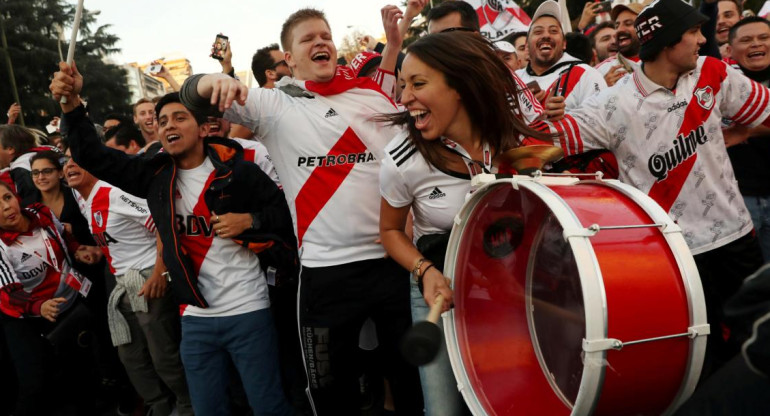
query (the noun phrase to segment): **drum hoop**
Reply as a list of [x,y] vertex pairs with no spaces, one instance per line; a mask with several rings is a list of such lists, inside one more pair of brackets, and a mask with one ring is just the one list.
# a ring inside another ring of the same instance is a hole
[[[705,297],[697,267],[680,229],[674,232],[664,232],[663,235],[673,254],[683,280],[688,305],[691,327],[707,324],[707,317],[705,305]],[[670,406],[662,415],[670,415],[690,397],[694,390],[700,377],[705,354],[707,336],[698,336],[692,339],[687,367],[681,386]],[[650,216],[654,223],[664,224],[668,227],[678,227],[668,214],[651,197],[634,187],[616,180],[590,181],[582,181],[581,184],[596,184],[610,187],[633,200]]]
[[[569,244],[575,258],[582,291],[585,317],[585,333],[586,339],[606,338],[608,333],[607,301],[600,267],[589,237],[579,236],[570,236]],[[583,370],[579,390],[572,407],[571,415],[585,415],[592,414],[599,400],[605,374],[606,352],[583,352]],[[518,183],[539,197],[551,211],[563,230],[579,228],[583,228],[578,218],[563,198],[545,184],[539,181]],[[545,374],[546,379],[553,386],[549,377]],[[564,401],[560,393],[553,392]],[[528,326],[532,317],[528,316]],[[546,372],[541,360],[541,368]],[[527,279],[528,286],[530,282],[528,274]]]
[[[577,218],[563,199],[546,185],[551,182],[536,178],[516,176],[512,178],[494,180],[483,185],[472,194],[455,217],[454,225],[450,234],[444,270],[454,272],[456,265],[456,256],[448,254],[455,252],[464,234],[466,221],[477,207],[480,199],[491,191],[492,187],[502,184],[509,184],[516,189],[522,186],[534,193],[550,208],[562,227],[566,229],[565,224],[575,227],[581,226]],[[571,248],[576,258],[586,259],[577,264],[583,294],[586,317],[586,337],[590,339],[607,338],[607,303],[598,262],[589,239],[585,237],[574,236],[569,239]],[[605,373],[606,351],[584,352],[583,363],[584,367],[579,391],[572,411],[573,415],[591,414],[598,401]],[[473,390],[473,386],[462,362],[457,334],[455,330],[454,310],[450,309],[444,316],[444,332],[451,364],[459,389],[473,415],[485,415],[486,413],[479,399]],[[572,185],[577,180],[568,182],[562,181],[553,181],[555,185]],[[451,280],[454,291],[454,276]]]

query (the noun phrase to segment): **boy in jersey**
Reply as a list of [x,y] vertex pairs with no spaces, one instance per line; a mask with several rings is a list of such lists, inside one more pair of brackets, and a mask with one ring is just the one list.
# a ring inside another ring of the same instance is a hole
[[291,411],[281,389],[274,325],[270,314],[263,260],[288,259],[279,268],[292,266],[296,257],[289,213],[282,193],[256,165],[242,160],[242,149],[231,140],[207,137],[208,129],[204,115],[193,113],[180,103],[177,93],[166,94],[156,105],[160,139],[164,150],[151,157],[131,157],[101,144],[92,124],[87,118],[79,96],[83,80],[75,65],[69,66],[62,62],[50,86],[55,98],[68,95],[68,102],[62,105],[65,132],[75,161],[101,179],[135,196],[146,199],[162,243],[163,260],[169,271],[172,292],[180,307],[182,325],[181,356],[195,413],[201,415],[218,414],[227,406],[228,364],[232,361],[240,375],[249,403],[255,414],[290,415]]
[[[165,268],[156,248],[155,226],[145,201],[97,179],[70,159],[63,167],[68,184],[82,196],[81,211],[89,223],[89,228],[108,261],[110,270],[115,275],[116,283],[108,301],[108,315],[113,344],[117,346],[120,358],[133,385],[153,414],[170,414],[174,406],[173,396],[176,396],[176,409],[180,415],[193,415],[183,367],[179,357],[179,321],[176,305],[166,290],[166,279],[162,274]],[[164,387],[164,383],[173,393]]]
[[360,368],[355,359],[360,329],[369,316],[376,322],[380,345],[385,355],[384,370],[391,383],[395,405],[400,414],[423,414],[418,372],[406,363],[397,351],[398,341],[411,324],[408,274],[390,259],[386,259],[384,249],[376,242],[379,234],[379,169],[384,147],[398,132],[397,128],[380,125],[373,120],[374,115],[396,111],[394,104],[370,78],[355,78],[350,68],[336,66],[337,52],[324,14],[314,9],[303,9],[291,15],[283,25],[281,40],[287,62],[295,78],[284,77],[273,89],[248,89],[242,84],[224,74],[197,75],[187,79],[179,94],[189,108],[209,109],[211,103],[218,103],[226,119],[252,129],[267,148],[273,160],[294,216],[303,267],[300,279],[299,319],[311,402],[316,413],[322,415],[349,415],[360,413],[358,401]]
[[[562,136],[555,142],[569,155],[597,148],[611,149],[620,164],[620,180],[633,185],[650,196],[679,224],[697,265],[704,288],[709,322],[713,325],[709,342],[711,352],[727,359],[730,350],[714,351],[722,336],[722,308],[726,299],[737,291],[744,279],[763,264],[757,240],[752,233],[752,220],[740,194],[725,146],[721,126],[722,118],[729,118],[737,124],[753,127],[768,123],[770,91],[717,59],[698,56],[699,47],[705,43],[699,26],[708,19],[683,1],[658,0],[640,12],[635,24],[641,44],[641,69],[622,79],[614,86],[589,99],[559,122],[538,124]],[[671,39],[681,39],[672,45]]]

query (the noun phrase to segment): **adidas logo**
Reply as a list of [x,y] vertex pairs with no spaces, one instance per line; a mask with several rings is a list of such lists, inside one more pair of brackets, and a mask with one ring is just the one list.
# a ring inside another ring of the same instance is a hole
[[446,197],[446,194],[441,191],[438,187],[434,187],[433,191],[430,193],[429,198],[430,199],[434,199]]
[[22,253],[21,260],[21,262],[23,262],[29,258],[31,257],[31,255],[26,253]]
[[336,111],[332,108],[330,108],[328,112],[325,114],[325,118],[329,118],[338,115]]

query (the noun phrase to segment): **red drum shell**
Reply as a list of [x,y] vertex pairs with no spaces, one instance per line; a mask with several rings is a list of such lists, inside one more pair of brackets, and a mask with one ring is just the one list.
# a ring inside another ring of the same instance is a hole
[[452,365],[465,398],[474,414],[503,415],[562,415],[591,413],[598,415],[660,415],[675,407],[691,392],[700,370],[706,337],[681,337],[626,346],[619,351],[583,352],[582,339],[614,338],[625,342],[688,332],[688,327],[705,323],[702,291],[694,265],[680,232],[664,234],[659,227],[603,230],[591,237],[571,237],[567,242],[562,235],[590,225],[621,226],[666,222],[672,229],[676,228],[663,211],[644,195],[614,181],[543,185],[535,180],[521,181],[517,190],[511,184],[515,179],[491,183],[476,192],[459,214],[461,222],[454,227],[447,255],[447,275],[453,276],[455,307],[444,322]]

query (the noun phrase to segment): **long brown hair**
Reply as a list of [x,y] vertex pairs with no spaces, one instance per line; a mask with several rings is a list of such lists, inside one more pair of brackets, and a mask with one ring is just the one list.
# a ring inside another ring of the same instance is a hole
[[[523,120],[518,97],[520,89],[507,66],[497,55],[492,44],[477,33],[454,31],[429,35],[411,44],[407,49],[407,54],[412,54],[425,64],[442,73],[448,86],[458,92],[468,114],[474,130],[498,153],[518,146],[520,134],[544,140],[550,140],[550,136],[529,127]],[[443,146],[439,140],[424,140],[407,110],[400,113],[379,115],[376,120],[395,125],[406,126],[411,141],[430,164],[440,169],[445,169],[446,161],[441,150]]]

